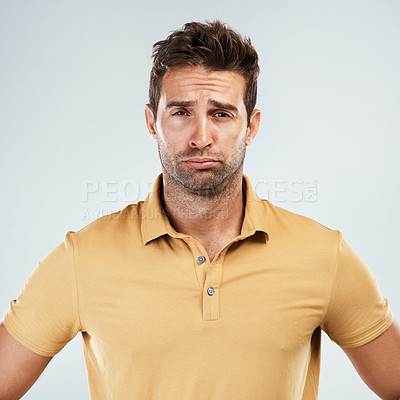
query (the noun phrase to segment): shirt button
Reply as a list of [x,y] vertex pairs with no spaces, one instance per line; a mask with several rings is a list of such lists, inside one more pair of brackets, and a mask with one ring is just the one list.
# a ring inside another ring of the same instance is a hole
[[207,291],[208,295],[212,296],[215,292],[215,290],[211,287],[207,289]]
[[205,257],[204,256],[200,256],[197,258],[197,262],[200,264],[201,264],[205,261]]

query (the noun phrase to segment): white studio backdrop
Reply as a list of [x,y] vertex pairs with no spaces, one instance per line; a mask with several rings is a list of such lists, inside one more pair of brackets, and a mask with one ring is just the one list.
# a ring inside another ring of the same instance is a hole
[[[259,195],[280,206],[312,218],[333,229],[341,229],[346,240],[369,265],[398,320],[400,316],[399,273],[397,250],[400,241],[398,201],[400,193],[399,153],[400,65],[400,2],[384,0],[368,1],[250,1],[239,3],[225,0],[192,2],[173,0],[167,2],[99,1],[1,0],[0,5],[0,205],[0,315],[4,315],[10,300],[16,297],[37,262],[62,240],[68,230],[77,230],[102,215],[115,211],[144,198],[160,169],[156,146],[147,133],[143,112],[147,97],[152,44],[187,22],[220,19],[250,38],[260,55],[259,97],[257,107],[262,110],[262,122],[258,136],[248,150],[245,169]],[[89,400],[80,336],[78,335],[50,364],[25,399]],[[320,399],[377,399],[362,382],[341,350],[323,335]]]

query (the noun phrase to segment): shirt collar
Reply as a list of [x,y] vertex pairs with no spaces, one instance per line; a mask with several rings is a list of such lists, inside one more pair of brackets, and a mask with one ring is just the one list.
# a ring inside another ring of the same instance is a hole
[[267,222],[268,210],[266,202],[259,198],[251,184],[250,180],[247,176],[243,174],[244,192],[245,190],[246,198],[245,214],[244,218],[241,231],[241,236],[247,237],[252,235],[258,231],[264,232],[268,236],[268,226]]
[[[166,234],[178,238],[188,237],[189,236],[175,231],[171,225],[164,211],[161,199],[162,181],[162,174],[159,174],[155,182],[151,191],[145,200],[143,206],[141,229],[143,245]],[[256,231],[261,231],[267,234],[267,209],[263,201],[259,198],[254,190],[248,177],[243,174],[244,191],[246,195],[246,199],[245,214],[242,226],[240,237],[243,238],[253,235]]]

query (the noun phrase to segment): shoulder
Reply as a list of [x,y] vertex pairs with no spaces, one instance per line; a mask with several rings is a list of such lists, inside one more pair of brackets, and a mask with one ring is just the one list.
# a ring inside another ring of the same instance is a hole
[[74,246],[86,246],[100,248],[119,241],[125,238],[134,236],[140,234],[141,216],[143,202],[139,202],[135,204],[130,204],[121,210],[102,216],[76,231],[67,231],[67,237],[73,242]]
[[275,240],[288,240],[301,246],[311,246],[313,249],[318,248],[331,249],[334,253],[338,248],[342,239],[342,234],[339,230],[330,228],[319,222],[311,218],[288,210],[273,204],[268,200],[263,199],[262,202],[267,220],[267,223],[271,232],[271,240],[275,235]]

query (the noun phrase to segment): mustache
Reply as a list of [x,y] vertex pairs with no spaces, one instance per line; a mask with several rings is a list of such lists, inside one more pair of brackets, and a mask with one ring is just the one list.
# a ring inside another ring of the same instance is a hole
[[194,157],[200,157],[209,158],[217,160],[219,160],[223,158],[220,154],[211,152],[209,150],[205,150],[193,149],[194,150],[178,153],[176,158],[180,159],[184,159]]

